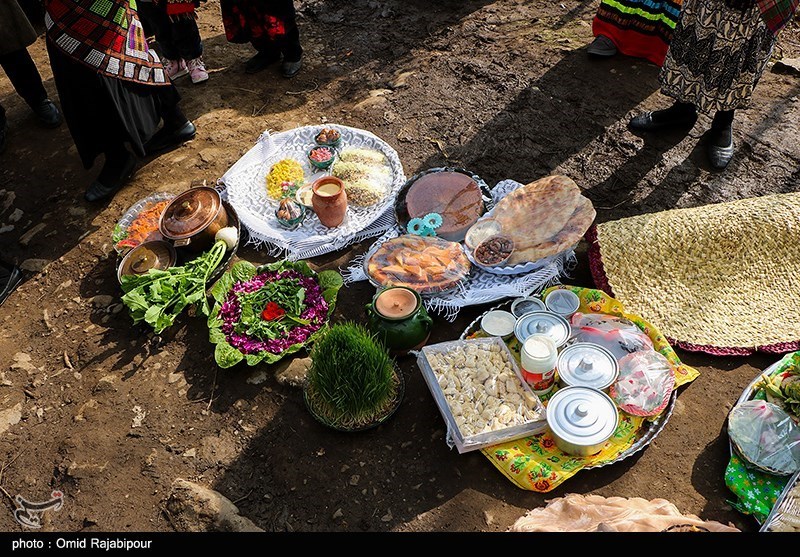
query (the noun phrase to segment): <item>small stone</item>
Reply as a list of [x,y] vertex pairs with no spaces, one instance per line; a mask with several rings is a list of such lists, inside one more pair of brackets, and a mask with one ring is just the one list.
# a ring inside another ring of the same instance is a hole
[[93,392],[116,392],[118,389],[116,385],[117,377],[113,375],[107,375],[100,378],[97,383],[93,389]]
[[349,485],[354,486],[358,484],[360,479],[360,475],[356,474],[355,474],[350,477],[349,481]]
[[247,383],[252,384],[260,384],[265,382],[268,378],[267,373],[263,370],[259,370],[250,374],[246,380]]
[[134,415],[132,422],[132,428],[140,427],[142,425],[143,421],[147,414],[145,410],[140,407],[139,405],[135,405],[132,410]]
[[73,375],[75,378],[75,379],[79,380],[82,378],[82,374],[80,372],[76,371],[73,374]]
[[183,453],[182,456],[189,458],[195,458],[197,453],[197,449],[195,448],[190,448]]
[[484,511],[484,519],[486,524],[491,526],[494,522],[494,517],[492,513],[488,511]]
[[0,435],[4,433],[14,425],[20,422],[22,415],[23,403],[20,402],[10,408],[0,411]]
[[91,419],[96,413],[96,409],[98,405],[98,401],[94,399],[90,399],[82,405],[79,409],[77,413],[74,417],[74,421],[83,421],[87,419]]
[[169,384],[172,384],[178,381],[183,378],[183,373],[181,372],[173,372],[168,375],[167,380]]
[[340,468],[340,473],[344,473],[350,469],[350,466],[345,464]]
[[48,259],[42,259],[33,258],[24,260],[20,265],[20,269],[31,272],[36,273],[42,272],[45,268],[50,262]]
[[86,209],[82,207],[77,206],[73,206],[68,209],[68,213],[72,216],[82,216],[86,214]]
[[388,522],[392,520],[393,518],[391,511],[389,510],[385,515],[381,517],[381,521],[384,522]]
[[46,224],[41,222],[27,231],[20,237],[19,242],[21,245],[26,246],[30,243],[31,239],[39,233],[46,228]]
[[301,387],[305,381],[308,371],[312,363],[311,357],[293,359],[284,369],[276,373],[276,378],[279,383],[295,387]]
[[335,520],[343,517],[343,512],[341,508],[339,508],[333,513],[332,518],[333,519]]
[[8,221],[14,223],[19,222],[23,215],[23,211],[21,209],[17,208],[8,216]]
[[11,364],[10,369],[15,370],[21,370],[26,372],[29,374],[40,371],[39,369],[31,363],[31,358],[29,354],[22,352],[17,352],[13,357],[14,363]]

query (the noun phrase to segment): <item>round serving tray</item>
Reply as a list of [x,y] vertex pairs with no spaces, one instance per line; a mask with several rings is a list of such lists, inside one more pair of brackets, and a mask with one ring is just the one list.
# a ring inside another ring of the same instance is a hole
[[[138,201],[129,207],[118,221],[114,229],[115,234],[121,230],[126,230],[132,223],[140,213],[160,202],[170,200],[175,197],[175,194],[167,192],[156,192]],[[148,238],[148,240],[162,240],[164,236],[156,229]],[[115,241],[114,248],[119,255],[124,255],[128,250],[118,246],[119,242]],[[128,249],[135,247],[131,245]]]
[[[210,288],[222,275],[231,263],[237,252],[241,242],[242,227],[237,212],[227,201],[223,200],[222,202],[228,214],[229,220],[228,226],[234,226],[237,230],[237,242],[232,249],[227,251],[222,261],[212,273],[209,278],[207,286]],[[188,261],[196,257],[198,255],[181,248],[176,248],[177,257],[176,266],[184,265]],[[118,272],[123,258],[126,252],[118,253],[117,260],[115,266],[115,273]]]
[[[586,466],[582,469],[591,469],[604,467],[616,463],[632,456],[645,448],[663,429],[673,412],[677,396],[677,389],[674,389],[671,395],[667,406],[663,412],[655,419],[651,421],[645,421],[636,439],[632,445],[613,460],[597,464]],[[459,338],[462,341],[468,336],[477,332],[480,330],[480,321],[486,311],[468,325]],[[486,312],[497,309],[502,309],[510,311],[510,307],[513,300],[509,300],[487,310]]]
[[[761,380],[762,375],[771,375],[780,367],[783,362],[783,357],[769,366],[757,375],[743,391],[736,403],[731,410],[740,404],[747,401],[752,400],[756,392],[756,386]],[[788,476],[792,474],[786,474],[773,470],[765,468],[754,463],[745,457],[733,441],[729,438],[729,448],[731,455],[735,454],[739,458],[748,466],[768,474],[780,476]],[[784,357],[792,356],[790,354]]]
[[413,183],[423,176],[434,173],[443,172],[456,172],[470,176],[478,185],[482,193],[484,208],[483,215],[490,211],[494,204],[491,190],[485,181],[476,174],[466,169],[455,167],[437,167],[420,172],[409,178],[399,190],[394,204],[396,219],[398,224],[405,234],[408,224],[411,219],[407,209],[406,200],[406,196]]
[[[364,255],[362,267],[366,277],[370,283],[377,288],[384,288],[390,285],[381,284],[370,275],[368,267],[370,260],[383,243],[375,242]],[[467,283],[471,273],[467,273],[463,278],[458,281],[451,287],[446,289],[424,292],[416,291],[424,298],[442,295],[457,291]],[[412,285],[403,285],[414,290],[416,290]],[[387,241],[391,239],[390,237]],[[463,249],[463,244],[461,244]]]

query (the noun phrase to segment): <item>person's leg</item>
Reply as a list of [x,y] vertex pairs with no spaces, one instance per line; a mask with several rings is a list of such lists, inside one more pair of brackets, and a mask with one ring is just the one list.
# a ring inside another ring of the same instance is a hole
[[697,108],[693,103],[675,102],[672,106],[666,109],[655,111],[648,111],[634,117],[629,121],[629,127],[636,131],[655,131],[663,129],[692,126],[696,122],[697,116]]
[[265,69],[270,66],[280,61],[281,57],[281,51],[279,45],[265,36],[250,39],[251,44],[257,51],[255,55],[248,60],[245,69],[246,73],[255,73]]
[[163,120],[163,125],[144,146],[147,155],[154,155],[171,148],[176,147],[193,138],[196,133],[196,127],[183,112],[180,106],[180,95],[174,85],[158,87],[159,111]]
[[282,71],[283,76],[287,78],[291,78],[299,72],[302,66],[301,58],[302,60],[303,50],[300,41],[299,29],[296,20],[296,12],[293,1],[288,1],[285,7],[285,11],[283,15],[283,21],[286,32],[281,42],[280,47],[283,56]]
[[172,81],[187,74],[188,70],[179,50],[178,39],[174,32],[173,23],[167,14],[165,5],[148,2],[142,2],[138,3],[140,17],[148,22],[148,26],[153,30],[165,70]]
[[203,45],[197,23],[194,18],[182,18],[172,23],[172,30],[175,44],[179,52],[182,59],[186,61],[187,68],[193,83],[200,83],[206,81],[209,77],[202,58],[203,52]]
[[20,49],[0,56],[0,64],[17,92],[31,108],[38,118],[40,123],[48,127],[57,127],[62,121],[61,115],[54,103],[49,99],[36,65],[26,49]]
[[708,148],[707,150],[710,164],[716,169],[724,169],[728,164],[732,158],[734,151],[732,132],[732,124],[735,110],[727,110],[725,111],[717,111],[713,119],[708,138]]
[[110,198],[113,194],[124,186],[135,170],[136,158],[126,147],[124,143],[119,141],[111,141],[104,150],[105,162],[97,178],[86,191],[84,196],[87,201],[93,202]]

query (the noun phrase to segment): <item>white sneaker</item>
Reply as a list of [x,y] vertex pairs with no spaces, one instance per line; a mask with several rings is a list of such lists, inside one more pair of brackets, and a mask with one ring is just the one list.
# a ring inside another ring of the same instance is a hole
[[177,78],[187,75],[189,71],[186,63],[183,59],[173,60],[162,58],[162,62],[165,70],[170,79],[174,81]]
[[208,80],[209,76],[201,57],[197,57],[197,58],[189,60],[186,63],[192,82],[196,84]]

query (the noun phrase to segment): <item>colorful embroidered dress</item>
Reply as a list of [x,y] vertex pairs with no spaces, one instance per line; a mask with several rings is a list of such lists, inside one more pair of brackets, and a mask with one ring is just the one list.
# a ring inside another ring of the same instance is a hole
[[157,54],[149,48],[137,11],[135,0],[47,0],[45,20],[49,39],[68,56],[112,78],[150,85],[165,85],[170,83]]
[[675,27],[679,18],[681,9],[681,0],[602,0],[593,20],[593,36],[604,35],[612,40],[620,53],[630,56],[644,58],[658,65],[662,65]]

